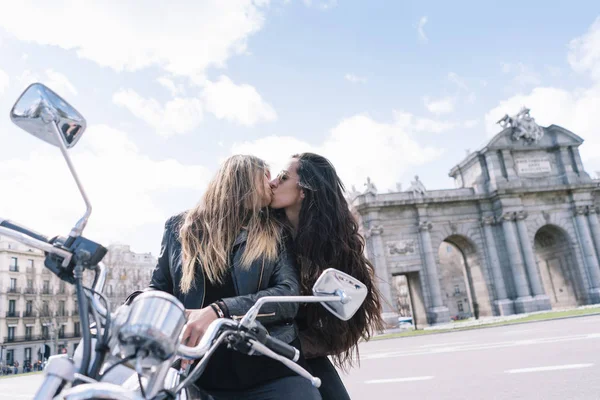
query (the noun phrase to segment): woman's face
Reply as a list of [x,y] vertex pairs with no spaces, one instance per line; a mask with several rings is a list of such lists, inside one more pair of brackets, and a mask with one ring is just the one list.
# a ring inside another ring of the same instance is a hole
[[269,206],[272,202],[273,194],[270,182],[271,178],[270,172],[268,168],[265,168],[263,176],[258,187],[262,188],[261,193],[261,208]]
[[271,181],[271,186],[273,193],[273,199],[270,206],[275,209],[283,209],[296,207],[300,208],[304,194],[299,184],[299,177],[297,173],[298,160],[292,158],[285,169],[279,173],[277,177]]

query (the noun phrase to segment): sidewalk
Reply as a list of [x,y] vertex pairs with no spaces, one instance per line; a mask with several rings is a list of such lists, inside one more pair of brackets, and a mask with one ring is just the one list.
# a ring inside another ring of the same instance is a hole
[[[547,311],[542,311],[504,316],[483,317],[478,319],[473,318],[425,327],[416,331],[429,332],[434,333],[437,331],[448,331],[489,326],[491,325],[495,326],[514,323],[518,323],[521,319],[523,323],[541,320],[546,320],[567,318],[571,318],[589,315],[600,314],[600,304],[596,304],[570,308],[566,308]],[[413,331],[415,329],[409,329],[393,328],[385,330],[382,334],[377,336],[406,333]],[[548,318],[535,319],[536,316],[542,317],[543,316]],[[589,313],[584,313],[583,310],[589,310]]]

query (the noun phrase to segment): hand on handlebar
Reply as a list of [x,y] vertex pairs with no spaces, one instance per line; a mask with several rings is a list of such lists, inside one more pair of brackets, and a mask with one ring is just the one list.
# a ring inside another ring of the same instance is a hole
[[[187,323],[184,328],[182,336],[182,343],[188,346],[193,347],[197,345],[211,323],[218,318],[211,306],[200,309],[192,309],[186,310]],[[185,368],[193,362],[193,360],[182,360],[181,368]]]

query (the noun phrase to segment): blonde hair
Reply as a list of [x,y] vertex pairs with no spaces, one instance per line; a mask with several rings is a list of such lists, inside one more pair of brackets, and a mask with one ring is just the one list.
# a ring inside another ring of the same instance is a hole
[[181,292],[188,293],[195,283],[196,264],[202,269],[207,280],[213,284],[222,283],[230,263],[230,253],[237,237],[244,228],[248,231],[248,238],[241,260],[242,267],[248,268],[256,260],[276,260],[278,253],[278,248],[281,238],[281,231],[278,222],[269,215],[268,207],[261,208],[264,191],[264,174],[267,167],[263,160],[253,156],[243,155],[235,155],[226,160],[208,186],[199,204],[187,213],[179,232],[183,258],[183,274],[180,285]]

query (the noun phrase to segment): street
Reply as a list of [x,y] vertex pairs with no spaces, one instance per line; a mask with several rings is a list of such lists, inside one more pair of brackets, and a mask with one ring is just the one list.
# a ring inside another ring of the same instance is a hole
[[398,399],[402,398],[423,400],[466,399],[600,399],[600,316],[592,316],[451,333],[369,342],[361,347],[361,367],[342,377],[353,399]]
[[[406,398],[424,400],[467,399],[599,399],[600,390],[600,316],[584,317],[450,333],[376,341],[361,345],[361,366],[342,376],[353,399],[381,400]],[[42,374],[0,380],[0,400],[31,398],[42,380]]]

